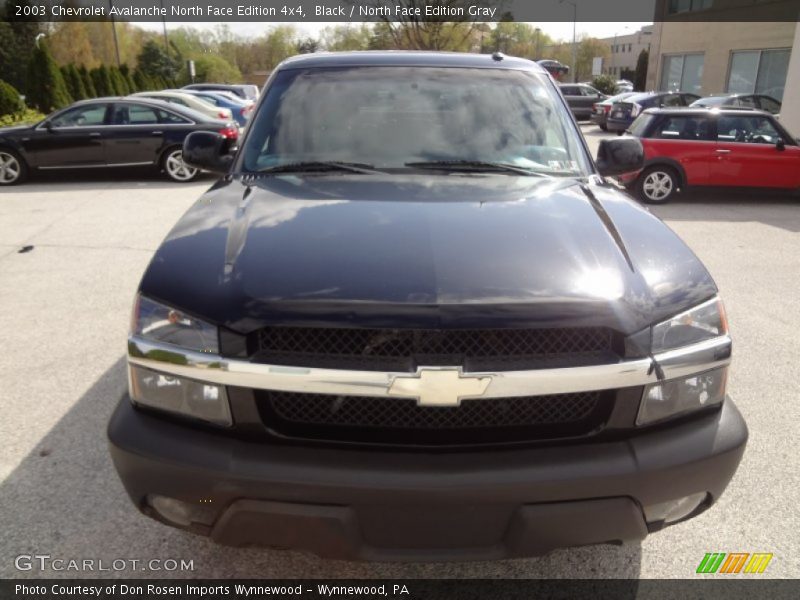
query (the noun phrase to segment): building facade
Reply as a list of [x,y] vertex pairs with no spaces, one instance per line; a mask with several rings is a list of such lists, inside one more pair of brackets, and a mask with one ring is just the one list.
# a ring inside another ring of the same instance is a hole
[[[764,21],[768,14],[759,7],[758,21],[752,20],[754,6],[731,0],[657,0],[646,86],[649,90],[679,90],[704,95],[730,93],[762,93],[782,101],[786,87],[790,60],[795,42],[796,21]],[[785,2],[778,1],[768,6],[778,7]]]
[[640,51],[650,49],[653,30],[653,25],[643,27],[638,31],[632,32],[628,29],[624,29],[614,36],[599,40],[609,46],[610,56],[603,61],[602,72],[618,79],[625,70],[635,71]]

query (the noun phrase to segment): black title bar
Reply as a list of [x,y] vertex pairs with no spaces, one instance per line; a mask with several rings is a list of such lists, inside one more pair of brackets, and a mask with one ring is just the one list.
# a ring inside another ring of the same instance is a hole
[[745,579],[701,575],[694,579],[680,580],[509,580],[463,579],[433,580],[429,579],[385,580],[378,579],[352,580],[210,580],[58,579],[0,580],[0,597],[4,600],[75,600],[92,598],[106,600],[252,600],[298,599],[313,600],[336,598],[342,600],[368,600],[389,598],[395,600],[529,600],[533,598],[546,598],[550,600],[644,600],[670,598],[716,600],[751,600],[755,598],[769,598],[773,600],[795,599],[800,596],[800,582],[796,580],[769,580],[755,576]]
[[216,22],[360,22],[399,21],[558,22],[572,21],[589,22],[636,22],[673,20],[726,22],[781,21],[797,21],[800,14],[800,0],[713,0],[697,4],[668,0],[520,0],[0,0],[6,20],[41,21],[145,21]]

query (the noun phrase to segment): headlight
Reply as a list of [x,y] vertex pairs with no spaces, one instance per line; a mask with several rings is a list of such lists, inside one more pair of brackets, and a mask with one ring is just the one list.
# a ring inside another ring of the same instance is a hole
[[682,379],[666,381],[646,386],[643,395],[636,422],[639,426],[649,424],[707,407],[721,404],[725,397],[727,377],[727,366]]
[[[649,424],[722,403],[725,397],[727,377],[727,366],[702,372],[686,377],[658,382],[645,387],[636,421],[639,426]],[[727,320],[722,302],[716,297],[652,327],[651,344],[651,352],[655,354],[684,347],[728,334]],[[698,370],[702,371],[702,366],[698,366]]]
[[198,419],[220,426],[231,426],[232,420],[225,387],[166,374],[129,364],[130,376],[129,387],[131,399],[136,403],[149,407]]
[[[230,426],[232,422],[229,404],[225,387],[181,377],[164,374],[152,369],[129,364],[129,386],[130,398],[134,403],[164,411],[191,417],[222,426]],[[219,354],[218,327],[173,308],[138,295],[134,308],[131,326],[131,334],[153,342],[176,346],[174,354],[180,357],[179,350],[183,349],[213,354]],[[165,349],[160,349],[157,353],[168,354]]]
[[139,295],[136,300],[133,313],[131,327],[131,333],[152,341],[172,344],[187,349],[215,354],[219,352],[217,327],[173,308]]
[[728,332],[727,321],[722,301],[716,297],[708,301],[652,327],[652,352],[656,353],[677,348],[727,334]]

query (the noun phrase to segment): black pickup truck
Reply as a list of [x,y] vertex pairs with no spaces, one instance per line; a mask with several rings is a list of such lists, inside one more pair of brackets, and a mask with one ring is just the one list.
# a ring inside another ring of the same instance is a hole
[[239,148],[232,154],[224,136],[199,131],[186,138],[184,160],[196,167],[221,173],[223,177],[188,210],[158,249],[139,286],[128,344],[129,388],[108,425],[112,459],[134,504],[148,516],[225,544],[304,549],[324,556],[368,560],[462,560],[537,555],[559,547],[633,540],[703,512],[719,498],[740,463],[747,437],[746,425],[725,390],[732,348],[725,313],[712,277],[688,247],[658,219],[602,178],[642,168],[642,144],[632,137],[602,141],[595,164],[553,79],[537,64],[501,54],[369,53],[310,55],[289,59],[273,72]]

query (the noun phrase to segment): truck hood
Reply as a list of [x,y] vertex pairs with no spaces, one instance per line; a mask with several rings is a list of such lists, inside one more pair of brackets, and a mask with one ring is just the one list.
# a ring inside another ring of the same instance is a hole
[[666,225],[623,194],[603,184],[560,178],[519,177],[504,175],[384,175],[334,174],[226,179],[217,183],[188,210],[158,249],[142,280],[140,292],[242,334],[274,324],[409,327],[607,326],[627,335],[715,295],[716,287],[700,261]]

